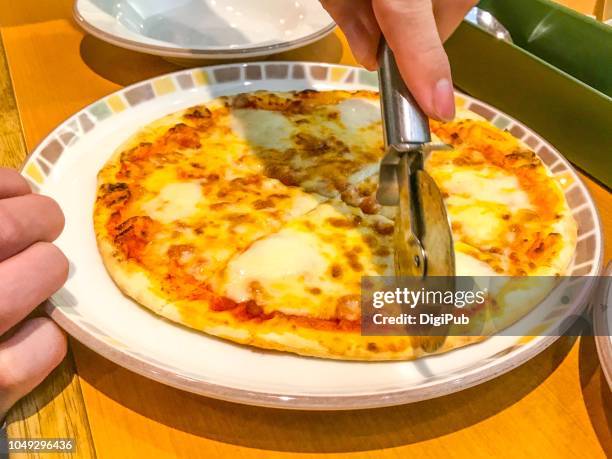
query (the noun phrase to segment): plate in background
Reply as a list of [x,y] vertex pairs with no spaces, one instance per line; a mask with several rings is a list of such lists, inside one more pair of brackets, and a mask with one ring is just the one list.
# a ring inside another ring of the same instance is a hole
[[[124,367],[160,382],[192,392],[221,399],[255,405],[300,409],[352,409],[396,405],[435,397],[458,391],[491,379],[518,366],[536,355],[555,341],[555,336],[494,336],[480,343],[414,361],[384,362],[335,361],[261,350],[235,344],[194,331],[155,316],[123,295],[108,275],[97,251],[92,219],[97,173],[118,146],[143,126],[168,114],[222,95],[265,89],[276,91],[311,89],[377,90],[377,75],[362,69],[337,65],[297,62],[268,62],[264,63],[234,64],[185,70],[138,83],[105,97],[77,113],[59,126],[37,147],[24,166],[23,173],[35,189],[56,199],[63,208],[66,218],[66,229],[57,242],[72,263],[68,282],[49,302],[48,313],[71,335],[98,353]],[[602,252],[601,224],[594,204],[586,188],[570,165],[553,147],[527,127],[490,106],[461,94],[457,94],[458,105],[476,113],[521,139],[537,153],[561,184],[578,225],[578,242],[576,254],[568,274],[594,276],[600,272]],[[569,312],[579,314],[586,306],[586,289],[575,296]]]
[[273,54],[307,45],[325,36],[334,29],[335,24],[317,0],[102,0],[76,0],[73,11],[75,19],[87,32],[114,45],[145,53],[176,59],[229,59],[248,58]]
[[601,280],[603,284],[599,287],[601,290],[598,295],[597,299],[594,303],[593,316],[595,340],[601,366],[604,374],[611,389],[612,389],[612,311],[609,310],[612,308],[612,279],[608,278],[612,275],[612,262],[609,262],[605,271],[604,275],[609,277]]

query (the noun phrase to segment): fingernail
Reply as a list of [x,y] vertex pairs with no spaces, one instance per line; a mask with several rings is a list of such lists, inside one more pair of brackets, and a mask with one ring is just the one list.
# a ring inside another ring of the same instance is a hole
[[454,94],[452,85],[448,79],[444,78],[437,82],[434,91],[434,100],[433,102],[435,113],[440,120],[445,121],[450,121],[454,119],[455,113],[455,109]]

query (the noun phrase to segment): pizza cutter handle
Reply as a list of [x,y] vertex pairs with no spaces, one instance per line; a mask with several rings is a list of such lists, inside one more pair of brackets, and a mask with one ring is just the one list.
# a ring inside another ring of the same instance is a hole
[[399,149],[427,143],[431,141],[428,119],[409,91],[401,76],[393,53],[383,37],[380,44],[378,57],[379,63],[378,73],[380,86],[380,92],[383,127],[386,146],[394,146]]

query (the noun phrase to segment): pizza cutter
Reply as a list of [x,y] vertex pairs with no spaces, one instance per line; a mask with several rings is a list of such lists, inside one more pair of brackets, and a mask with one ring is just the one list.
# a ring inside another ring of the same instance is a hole
[[395,247],[395,270],[397,276],[442,276],[455,277],[455,265],[452,235],[441,192],[431,177],[424,169],[424,157],[429,151],[452,148],[447,145],[432,144],[428,120],[408,90],[400,74],[392,51],[383,38],[379,55],[379,74],[383,128],[386,151],[380,166],[377,200],[381,205],[397,206],[394,241]]
[[[446,289],[454,289],[455,264],[452,235],[441,192],[431,177],[424,169],[424,157],[429,151],[452,148],[447,145],[432,145],[428,120],[408,90],[399,72],[393,53],[383,38],[379,53],[379,75],[383,128],[386,151],[380,166],[377,200],[381,205],[397,206],[394,237],[395,259],[395,272],[398,277],[416,277],[424,281],[430,276],[445,276]],[[416,344],[428,352],[432,352],[443,344],[445,336],[412,336]]]

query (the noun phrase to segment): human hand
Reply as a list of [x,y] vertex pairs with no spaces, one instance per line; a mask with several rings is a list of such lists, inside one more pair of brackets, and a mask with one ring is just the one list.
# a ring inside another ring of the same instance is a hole
[[442,44],[456,29],[465,15],[477,2],[476,0],[321,0],[322,4],[343,31],[358,62],[370,70],[377,69],[377,54],[379,39],[382,32],[395,56],[401,74],[411,92],[420,106],[428,116],[444,121],[452,120],[455,112],[452,78],[448,59]]
[[64,227],[64,217],[58,205],[48,197],[32,194],[29,186],[23,177],[13,170],[0,168],[0,421],[11,406],[38,385],[62,360],[66,352],[66,340],[61,330],[50,319],[41,317],[25,319],[32,310],[60,288],[66,280],[68,271],[68,261],[61,251],[50,243],[58,237]]

